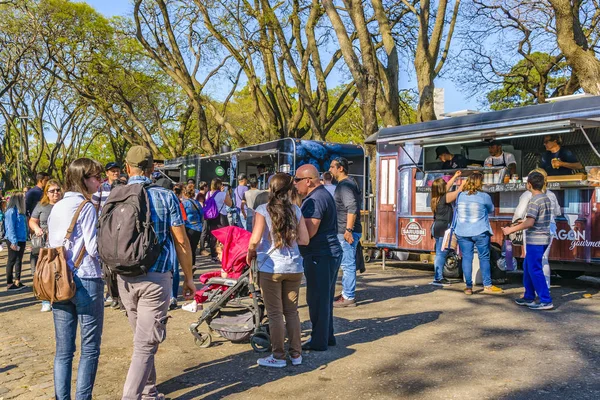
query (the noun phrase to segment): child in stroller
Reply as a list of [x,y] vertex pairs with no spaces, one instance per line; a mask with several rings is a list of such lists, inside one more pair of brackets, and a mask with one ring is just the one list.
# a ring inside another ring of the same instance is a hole
[[[270,343],[264,314],[264,307],[258,286],[252,281],[251,277],[256,277],[256,273],[250,274],[251,269],[246,263],[246,257],[251,233],[238,227],[230,226],[212,232],[223,245],[221,264],[222,270],[208,272],[200,276],[200,281],[204,286],[197,291],[193,302],[183,307],[191,311],[200,304],[208,303],[202,306],[203,313],[198,320],[190,325],[190,331],[194,335],[196,344],[203,348],[210,346],[212,342],[212,335],[216,334],[233,342],[240,342],[251,338],[252,347],[258,352],[269,351]],[[206,322],[208,326],[208,332],[201,332],[199,329]]]
[[[243,229],[231,226],[214,230],[212,233],[222,245],[221,264],[222,268],[220,270],[212,271],[202,274],[198,279],[203,286],[196,292],[194,299],[191,303],[185,305],[181,308],[192,313],[202,308],[201,304],[207,301],[211,301],[216,296],[227,290],[244,272],[248,267],[245,260],[251,233]],[[222,280],[212,278],[218,278],[227,279],[226,284],[221,284]]]

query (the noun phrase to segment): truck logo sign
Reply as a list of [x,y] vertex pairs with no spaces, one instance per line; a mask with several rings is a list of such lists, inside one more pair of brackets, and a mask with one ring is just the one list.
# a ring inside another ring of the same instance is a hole
[[413,245],[417,245],[421,243],[426,234],[426,230],[422,228],[418,222],[412,221],[405,226],[407,227],[402,228],[401,232],[405,239],[408,244]]
[[560,240],[567,240],[571,241],[569,249],[571,251],[578,247],[589,247],[600,248],[600,241],[592,241],[586,240],[586,231],[573,230],[567,231],[563,229],[558,231],[555,237]]

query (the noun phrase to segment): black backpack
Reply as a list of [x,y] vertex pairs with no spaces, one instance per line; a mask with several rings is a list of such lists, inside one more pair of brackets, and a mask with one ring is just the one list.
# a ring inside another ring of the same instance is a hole
[[99,255],[102,261],[108,266],[111,271],[124,276],[136,276],[144,274],[157,261],[164,243],[158,243],[158,238],[152,221],[147,189],[154,185],[136,184],[116,186],[112,189],[108,198],[102,209],[98,225],[97,241]]

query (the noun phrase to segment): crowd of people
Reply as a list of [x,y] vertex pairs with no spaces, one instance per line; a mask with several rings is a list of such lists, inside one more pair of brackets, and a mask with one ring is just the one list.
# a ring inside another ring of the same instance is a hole
[[[196,291],[193,274],[197,253],[211,257],[212,261],[219,262],[216,237],[211,232],[232,224],[251,232],[246,263],[257,262],[258,278],[269,320],[272,354],[257,361],[260,366],[281,368],[287,366],[286,353],[293,365],[302,364],[302,350],[325,351],[336,344],[333,322],[333,308],[356,307],[357,246],[361,238],[361,191],[350,174],[348,161],[341,157],[332,160],[328,171],[322,174],[311,164],[299,166],[293,175],[281,172],[268,176],[262,173],[263,184],[254,176],[238,175],[235,191],[217,177],[210,182],[175,184],[163,175],[155,173],[151,151],[141,146],[133,146],[126,155],[124,169],[115,161],[103,166],[94,160],[83,158],[76,160],[68,167],[63,184],[42,173],[37,175],[37,185],[26,193],[13,192],[2,216],[8,248],[7,281],[9,291],[24,289],[21,279],[22,262],[28,236],[32,238],[31,266],[33,274],[40,248],[66,246],[66,255],[78,291],[70,300],[42,304],[42,312],[53,311],[56,346],[54,378],[57,399],[70,399],[72,367],[77,326],[81,329],[81,351],[77,379],[76,398],[91,399],[98,366],[106,300],[126,313],[133,332],[133,354],[123,390],[123,399],[161,399],[156,387],[155,353],[165,337],[169,310],[178,307],[181,269],[183,273],[183,298],[192,299]],[[443,266],[450,246],[444,239],[447,230],[452,227],[462,254],[467,296],[473,293],[472,266],[475,250],[478,254],[485,292],[502,293],[501,289],[492,285],[490,267],[490,240],[492,233],[488,215],[494,209],[490,196],[482,191],[483,176],[474,172],[453,191],[449,190],[462,175],[458,171],[448,182],[440,178],[433,183],[431,202],[435,222],[432,231],[436,251],[434,285],[443,286],[450,284],[443,276]],[[120,185],[142,185],[147,193],[153,229],[161,246],[160,253],[144,274],[132,276],[120,274],[104,263],[99,254],[98,221],[113,190]],[[544,310],[552,308],[547,263],[557,199],[546,189],[544,169],[529,173],[527,184],[529,193],[523,195],[517,213],[519,222],[503,229],[506,235],[522,230],[527,230],[524,283],[526,294],[516,304]],[[306,281],[306,297],[311,325],[310,338],[302,343],[298,308],[299,290],[303,276]],[[342,291],[336,296],[335,287],[340,267],[342,272]],[[289,351],[284,346],[286,334],[289,340]]]
[[[473,281],[472,274],[474,257],[477,252],[483,284],[483,292],[492,294],[503,293],[502,289],[492,284],[490,247],[493,231],[488,217],[495,209],[490,195],[483,191],[483,174],[475,172],[462,182],[455,191],[450,191],[457,179],[461,177],[461,171],[457,171],[449,181],[439,178],[433,182],[431,190],[431,208],[434,214],[434,223],[432,227],[432,235],[435,240],[434,280],[430,284],[437,286],[447,286],[451,282],[443,277],[443,269],[449,251],[455,250],[457,245],[462,256],[462,270],[466,285],[463,292],[467,295],[473,295]],[[560,209],[555,195],[546,188],[547,176],[545,169],[539,168],[529,173],[527,180],[527,191],[521,195],[513,220],[513,225],[501,228],[505,236],[524,230],[524,246],[525,250],[523,267],[525,294],[516,303],[534,310],[548,310],[554,308],[549,291],[550,285],[550,271],[548,259],[553,233],[556,229],[554,218],[560,214]],[[457,244],[453,244],[453,235]],[[535,301],[537,295],[539,302]]]

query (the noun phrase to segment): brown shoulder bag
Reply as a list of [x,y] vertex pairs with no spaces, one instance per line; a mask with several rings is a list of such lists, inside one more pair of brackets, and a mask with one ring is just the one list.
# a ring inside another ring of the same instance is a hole
[[[37,299],[53,302],[70,300],[75,295],[76,287],[73,277],[73,273],[69,267],[67,262],[66,251],[64,244],[69,241],[77,221],[82,209],[90,200],[84,200],[79,206],[74,216],[68,229],[62,246],[54,248],[41,248],[35,272],[33,290]],[[83,260],[86,250],[84,246],[74,261],[75,270],[78,268]]]

